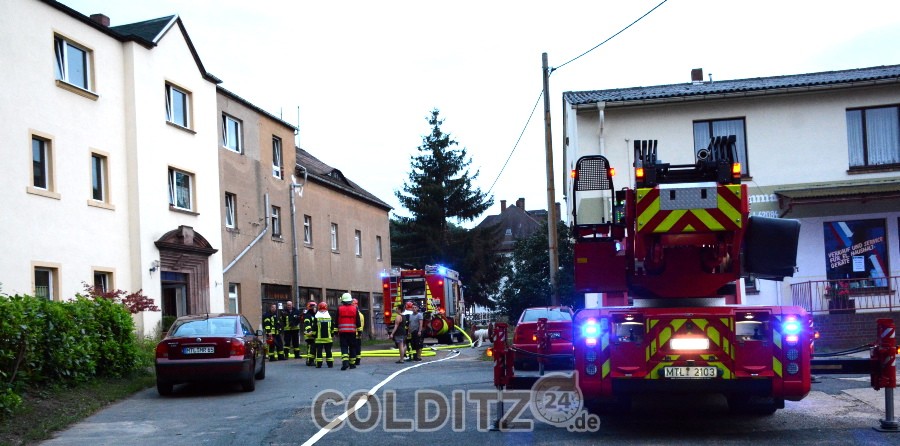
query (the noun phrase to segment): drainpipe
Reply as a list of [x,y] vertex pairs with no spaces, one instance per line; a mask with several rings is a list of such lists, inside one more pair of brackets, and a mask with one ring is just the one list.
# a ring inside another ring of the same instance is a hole
[[267,232],[269,227],[269,214],[270,210],[268,193],[266,193],[264,198],[265,204],[265,212],[266,216],[265,221],[265,225],[263,229],[255,239],[233,260],[224,268],[223,273],[227,273],[228,270],[232,267],[255,245]]
[[298,246],[296,234],[296,219],[295,193],[295,189],[298,189],[297,194],[302,197],[303,188],[307,180],[308,171],[303,165],[296,164],[297,168],[301,169],[303,174],[301,183],[297,183],[292,174],[292,182],[289,193],[290,197],[291,223],[292,243],[293,255],[292,259],[293,263],[293,284],[297,300],[297,305],[301,305],[301,299],[299,287],[299,277]]

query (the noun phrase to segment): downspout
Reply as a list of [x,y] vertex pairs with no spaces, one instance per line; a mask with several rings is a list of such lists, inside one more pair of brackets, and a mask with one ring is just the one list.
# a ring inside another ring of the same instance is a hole
[[233,260],[223,269],[223,274],[228,272],[258,241],[267,233],[269,226],[269,212],[270,210],[268,193],[266,193],[264,198],[265,204],[265,212],[266,216],[265,221],[265,225],[263,229],[253,241]]
[[297,300],[297,305],[301,304],[301,299],[299,285],[299,277],[300,279],[298,256],[298,246],[296,234],[296,222],[295,189],[299,189],[297,194],[302,197],[303,188],[307,180],[308,170],[303,166],[296,163],[296,167],[302,170],[303,176],[302,183],[297,183],[292,174],[292,182],[289,193],[290,198],[292,245],[293,253],[292,257],[293,275],[293,284]]

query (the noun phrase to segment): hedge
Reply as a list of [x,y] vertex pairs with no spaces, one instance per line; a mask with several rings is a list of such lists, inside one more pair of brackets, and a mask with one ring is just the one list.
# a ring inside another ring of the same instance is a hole
[[115,377],[126,376],[145,367],[134,331],[134,325],[131,314],[123,304],[107,299],[78,296],[73,300],[59,302],[28,296],[9,296],[0,294],[0,415],[9,414],[21,403],[20,393],[26,388],[47,385],[69,386],[99,377]]

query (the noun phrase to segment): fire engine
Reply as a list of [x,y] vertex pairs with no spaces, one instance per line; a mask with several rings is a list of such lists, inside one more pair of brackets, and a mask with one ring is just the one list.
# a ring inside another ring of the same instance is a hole
[[462,333],[458,330],[455,321],[456,315],[463,315],[464,297],[458,272],[440,265],[426,265],[424,269],[407,269],[393,268],[382,273],[383,299],[383,310],[384,322],[389,333],[393,326],[393,311],[398,305],[405,309],[406,302],[412,302],[420,308],[423,314],[423,338],[436,338],[439,343],[446,344],[462,340]]
[[[707,148],[698,151],[694,164],[668,164],[657,158],[657,141],[634,141],[634,186],[616,190],[613,185],[614,170],[605,156],[593,155],[579,158],[571,175],[575,289],[584,293],[588,304],[573,318],[573,351],[577,386],[585,399],[601,410],[620,410],[630,406],[631,398],[639,393],[724,393],[732,409],[742,412],[771,413],[784,406],[784,400],[799,401],[809,393],[811,384],[810,366],[814,334],[811,316],[800,306],[754,305],[744,301],[741,278],[751,274],[760,279],[781,280],[795,272],[799,227],[799,221],[750,216],[747,186],[742,183],[734,137],[714,137]],[[503,363],[495,369],[495,382],[506,384],[516,373]]]

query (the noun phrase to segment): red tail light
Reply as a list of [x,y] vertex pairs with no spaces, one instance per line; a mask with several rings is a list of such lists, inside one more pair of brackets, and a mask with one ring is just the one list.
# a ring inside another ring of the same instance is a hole
[[156,358],[168,358],[168,346],[164,343],[159,343],[156,347],[155,354]]
[[230,356],[245,356],[245,346],[242,340],[235,338],[231,338],[231,347]]

